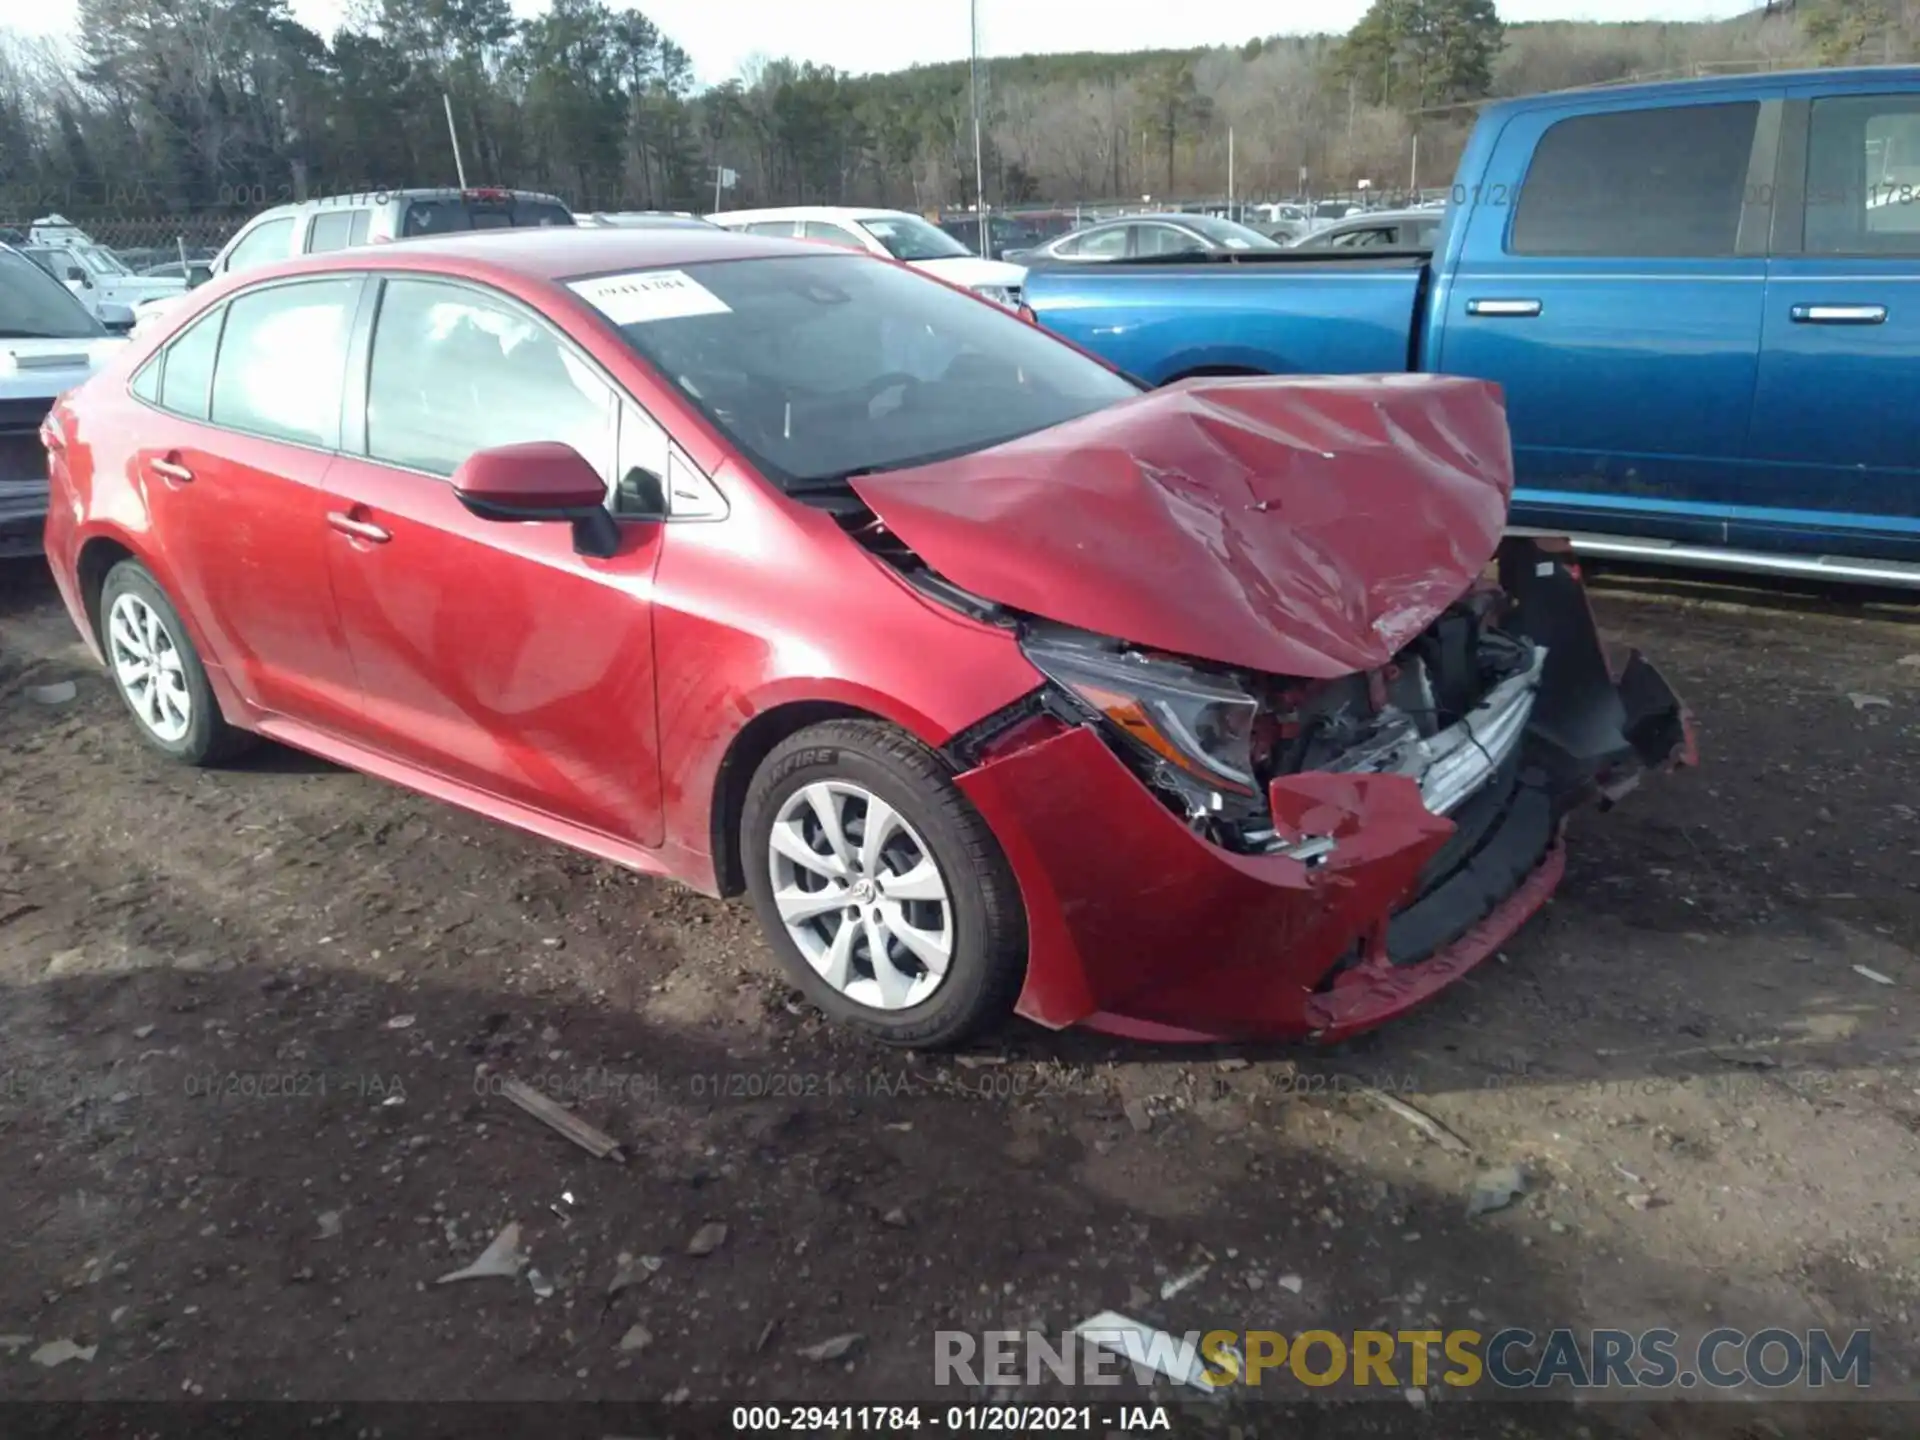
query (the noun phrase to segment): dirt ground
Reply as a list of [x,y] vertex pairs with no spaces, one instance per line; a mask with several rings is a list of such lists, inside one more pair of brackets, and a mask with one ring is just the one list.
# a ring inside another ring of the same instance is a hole
[[[931,1388],[934,1330],[1061,1329],[1108,1309],[1170,1328],[1647,1327],[1872,1327],[1874,1396],[1913,1396],[1920,1325],[1920,747],[1920,611],[1621,579],[1598,587],[1608,638],[1647,649],[1698,711],[1705,764],[1576,821],[1563,891],[1506,951],[1421,1014],[1342,1050],[1166,1051],[1018,1025],[964,1059],[890,1055],[827,1029],[780,977],[744,903],[718,904],[565,852],[351,773],[272,748],[219,773],[172,768],[149,753],[74,637],[41,565],[5,561],[0,586],[0,1396],[17,1399],[963,1400]],[[1564,1402],[1544,1420],[1501,1414],[1509,1434],[1905,1434],[1842,1406],[1690,1405],[1688,1416]],[[629,1146],[624,1166],[579,1150],[493,1094],[500,1073],[539,1083]],[[437,1286],[516,1220],[531,1271]],[[1523,1167],[1527,1192],[1503,1211],[1467,1218],[1476,1173],[1509,1162]],[[1455,1154],[1357,1091],[1373,1084],[1450,1126],[1475,1153]],[[1328,1411],[1355,1434],[1417,1412],[1401,1389]],[[53,1368],[30,1357],[59,1338],[98,1350]],[[832,1362],[801,1351],[849,1333],[862,1340]],[[29,692],[71,678],[76,698],[47,705]],[[643,1278],[606,1295],[623,1251]],[[1465,1408],[1436,1384],[1428,1419]],[[709,1255],[688,1248],[708,1224],[726,1227]],[[1165,1300],[1162,1285],[1205,1264],[1204,1276]]]

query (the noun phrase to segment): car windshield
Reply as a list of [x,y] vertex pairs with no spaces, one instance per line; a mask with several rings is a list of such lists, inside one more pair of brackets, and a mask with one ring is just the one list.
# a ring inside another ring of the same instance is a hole
[[999,308],[915,273],[848,254],[712,262],[574,281],[573,288],[617,325],[628,343],[706,414],[770,480],[792,492],[836,487],[850,477],[978,451],[1109,406],[1139,393],[1133,383]]
[[66,288],[28,258],[12,250],[0,249],[0,339],[92,339],[109,333]]
[[903,215],[863,217],[856,222],[875,238],[895,259],[910,262],[968,256],[973,253],[965,245],[933,224],[917,217]]
[[1281,248],[1270,238],[1247,226],[1231,221],[1211,216],[1186,216],[1181,219],[1190,228],[1198,232],[1215,244],[1224,248],[1238,250],[1272,250]]
[[126,276],[132,273],[115,255],[99,246],[82,245],[75,247],[74,252],[86,267],[96,275],[107,277]]

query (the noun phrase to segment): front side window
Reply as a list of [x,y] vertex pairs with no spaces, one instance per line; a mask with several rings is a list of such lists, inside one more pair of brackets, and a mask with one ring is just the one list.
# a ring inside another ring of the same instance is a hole
[[888,254],[901,261],[910,262],[969,256],[972,252],[964,245],[930,222],[914,215],[862,217],[857,223],[878,241]]
[[107,333],[102,325],[79,303],[68,289],[34,261],[10,250],[0,250],[0,339],[69,339],[96,338]]
[[207,419],[210,384],[226,307],[221,307],[193,321],[165,350],[158,402],[162,408],[182,416],[198,420]]
[[397,278],[385,286],[374,333],[366,413],[368,453],[373,459],[447,477],[476,450],[529,441],[557,441],[569,444],[604,474],[608,471],[615,419],[611,387],[549,330],[516,307],[469,287],[436,281]]
[[336,278],[271,286],[232,298],[214,372],[209,418],[213,424],[277,439],[323,447],[339,444],[339,420],[348,338],[362,285],[358,278]]
[[1859,95],[1816,100],[1812,105],[1808,158],[1805,247],[1808,254],[1909,257],[1920,256],[1920,99],[1910,95]]
[[1515,254],[1612,257],[1721,257],[1734,256],[1759,108],[1757,101],[1725,104],[1657,107],[1570,118],[1553,124],[1540,138],[1526,176],[1513,222],[1511,249]]
[[1078,417],[1139,393],[1133,384],[1005,311],[903,268],[825,252],[813,255],[705,263],[574,281],[573,287],[617,326],[629,345],[712,419],[771,481],[793,491],[842,483],[851,473],[891,469],[974,451]]
[[289,253],[294,223],[292,216],[264,222],[241,238],[229,255],[223,269],[230,274],[285,258]]

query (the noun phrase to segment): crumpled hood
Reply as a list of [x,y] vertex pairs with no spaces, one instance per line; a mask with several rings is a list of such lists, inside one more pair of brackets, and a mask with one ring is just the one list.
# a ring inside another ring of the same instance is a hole
[[1273,674],[1326,679],[1383,665],[1464,591],[1489,561],[1502,534],[1514,478],[1502,392],[1490,382],[1443,376],[1202,379],[1148,393],[1070,422],[972,455],[852,481],[863,502],[935,571],[982,597],[1038,616],[1150,647]]

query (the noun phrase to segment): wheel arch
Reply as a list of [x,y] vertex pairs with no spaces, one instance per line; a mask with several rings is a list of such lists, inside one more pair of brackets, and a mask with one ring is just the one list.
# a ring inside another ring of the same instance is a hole
[[898,722],[876,711],[839,700],[801,699],[775,705],[756,714],[734,735],[718,767],[713,788],[710,843],[716,893],[725,898],[744,893],[746,884],[740,832],[746,797],[752,778],[768,754],[790,736],[819,723],[843,719],[871,720],[892,725]]
[[104,636],[101,627],[100,603],[106,578],[115,566],[125,560],[134,560],[153,572],[152,563],[120,535],[112,532],[99,532],[89,536],[81,545],[76,555],[74,571],[81,603],[94,641],[104,647]]

